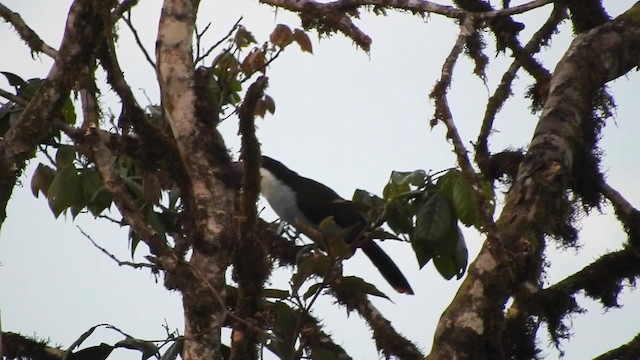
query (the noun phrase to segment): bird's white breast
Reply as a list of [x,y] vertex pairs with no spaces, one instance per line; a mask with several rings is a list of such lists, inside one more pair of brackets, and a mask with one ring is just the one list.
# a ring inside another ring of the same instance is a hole
[[297,218],[300,221],[308,221],[304,215],[299,210],[297,205],[296,194],[292,189],[283,182],[277,179],[272,173],[263,168],[260,169],[261,181],[261,192],[277,215],[283,220],[288,223],[295,226]]

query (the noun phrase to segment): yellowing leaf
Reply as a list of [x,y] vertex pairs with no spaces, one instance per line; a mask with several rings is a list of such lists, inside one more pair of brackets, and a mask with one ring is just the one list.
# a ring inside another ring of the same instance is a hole
[[47,196],[47,191],[53,180],[55,176],[55,172],[52,168],[48,166],[43,164],[39,164],[32,176],[31,183],[31,190],[34,196],[37,198],[40,192],[44,195]]
[[293,39],[300,47],[303,52],[308,52],[312,54],[313,53],[312,44],[309,37],[303,30],[299,29],[295,29],[293,33]]
[[254,111],[254,115],[259,116],[262,118],[264,118],[266,113],[266,106],[264,100],[261,99],[257,101]]
[[261,50],[256,48],[251,51],[243,61],[240,67],[242,71],[246,74],[251,74],[256,71],[265,72],[266,60],[264,52]]
[[256,43],[256,41],[254,37],[251,32],[247,30],[244,26],[240,25],[237,30],[234,39],[235,44],[240,48],[246,47],[252,43]]
[[270,40],[273,45],[283,48],[290,44],[294,39],[293,35],[290,28],[286,25],[282,24],[278,24],[270,35]]

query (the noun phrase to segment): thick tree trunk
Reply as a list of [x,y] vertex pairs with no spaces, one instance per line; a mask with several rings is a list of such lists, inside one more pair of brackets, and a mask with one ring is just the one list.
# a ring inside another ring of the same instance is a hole
[[429,359],[506,359],[501,342],[505,316],[504,305],[518,290],[538,288],[536,282],[540,269],[545,236],[556,219],[549,218],[563,201],[574,162],[576,146],[581,140],[581,132],[594,106],[591,102],[595,93],[603,84],[624,74],[640,64],[640,18],[631,12],[576,38],[554,72],[548,97],[529,149],[519,170],[517,178],[507,196],[505,206],[498,222],[497,238],[488,238],[452,303],[443,314],[438,325]]
[[192,246],[191,269],[196,279],[195,283],[189,284],[177,279],[177,287],[182,291],[185,320],[185,341],[183,360],[220,359],[220,331],[226,315],[225,300],[225,272],[231,261],[231,249],[235,233],[233,223],[234,191],[225,179],[224,170],[230,168],[230,161],[221,139],[215,130],[215,113],[199,110],[199,106],[206,106],[197,99],[202,94],[195,90],[195,72],[192,51],[192,42],[198,5],[198,0],[166,0],[163,5],[160,21],[156,48],[157,68],[165,114],[170,124],[187,178],[182,188],[185,212],[186,235]]

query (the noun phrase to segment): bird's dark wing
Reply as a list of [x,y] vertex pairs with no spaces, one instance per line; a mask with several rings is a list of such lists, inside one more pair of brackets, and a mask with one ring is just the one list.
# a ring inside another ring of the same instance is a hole
[[311,221],[318,226],[326,217],[333,216],[334,223],[343,228],[354,226],[364,226],[366,222],[357,209],[351,202],[340,197],[335,191],[324,185],[311,179],[305,178],[300,178],[301,187],[313,182],[314,192],[297,193],[297,204],[301,211]]
[[[307,178],[300,178],[298,181],[302,182],[301,186],[311,183],[316,183],[313,187],[316,191],[312,192],[296,193],[297,204],[301,211],[312,222],[317,226],[325,219],[330,216],[333,216],[335,224],[343,228],[354,227],[345,240],[350,243],[358,236],[366,225],[365,220],[353,203],[340,197],[336,192],[322,184]],[[372,240],[367,240],[359,245],[382,275],[393,288],[400,293],[413,294],[413,290],[405,277],[391,258]],[[323,204],[326,206],[312,206],[312,204]]]

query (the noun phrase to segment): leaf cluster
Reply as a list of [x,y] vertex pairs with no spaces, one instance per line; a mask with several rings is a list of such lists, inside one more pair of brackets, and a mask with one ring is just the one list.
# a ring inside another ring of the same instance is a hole
[[[374,214],[383,214],[383,219],[396,236],[407,239],[411,244],[420,268],[432,260],[436,268],[445,279],[450,279],[455,276],[459,279],[464,275],[468,261],[468,254],[464,238],[458,222],[468,227],[472,226],[479,228],[479,212],[473,190],[460,171],[455,169],[449,169],[436,178],[422,170],[417,170],[410,172],[393,172],[383,191],[383,199],[362,190],[355,191],[353,201],[364,208],[369,218]],[[483,185],[483,192],[492,205],[494,197],[492,187],[488,183]]]

